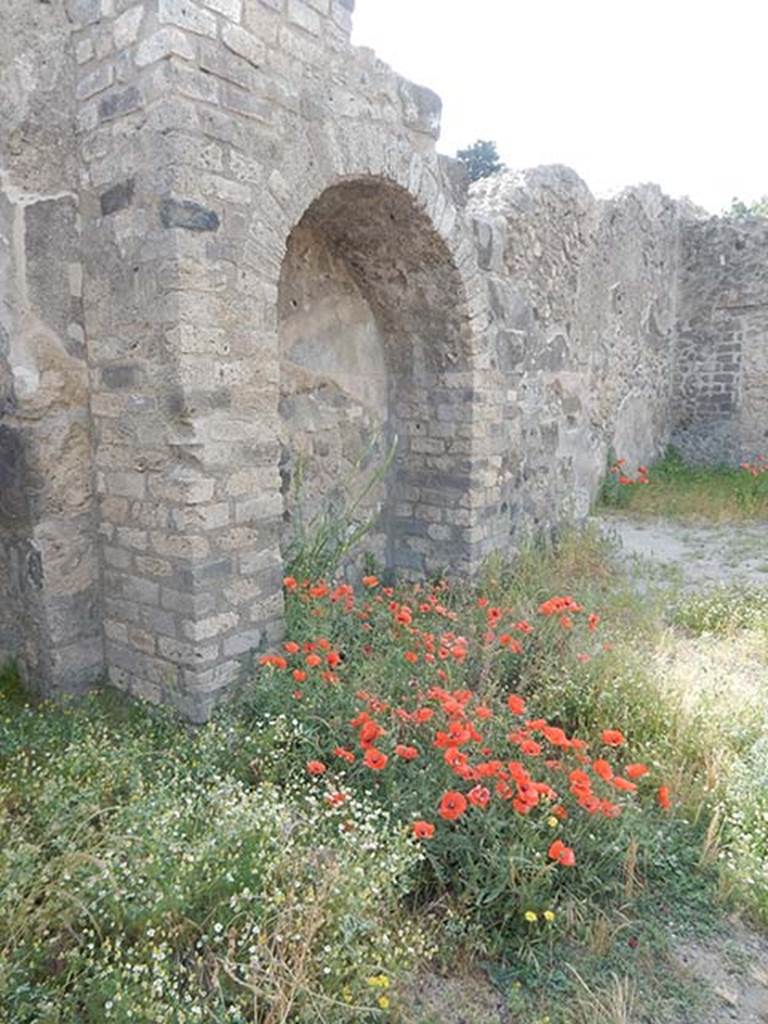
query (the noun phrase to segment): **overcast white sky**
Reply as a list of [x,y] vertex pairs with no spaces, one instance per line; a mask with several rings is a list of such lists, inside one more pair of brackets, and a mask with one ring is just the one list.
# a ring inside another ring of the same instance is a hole
[[449,154],[479,138],[495,139],[505,164],[516,169],[554,162],[571,165],[599,195],[639,182],[656,181],[672,196],[687,195],[712,212],[720,212],[735,195],[748,201],[768,193],[768,0],[457,0],[357,0],[353,42],[371,47],[398,72],[437,91],[443,98],[443,133],[438,149]]

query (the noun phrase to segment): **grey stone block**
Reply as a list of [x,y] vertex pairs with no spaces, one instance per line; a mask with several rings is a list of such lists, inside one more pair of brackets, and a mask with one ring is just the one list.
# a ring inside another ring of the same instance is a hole
[[160,201],[160,223],[166,228],[181,228],[196,232],[209,232],[218,230],[220,223],[218,214],[196,202],[189,200],[165,199]]

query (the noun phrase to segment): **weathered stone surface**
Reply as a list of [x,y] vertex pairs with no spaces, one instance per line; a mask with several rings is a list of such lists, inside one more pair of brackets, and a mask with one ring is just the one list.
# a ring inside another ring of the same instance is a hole
[[105,217],[118,212],[130,206],[133,199],[135,187],[135,182],[133,178],[120,182],[101,194],[100,199],[101,214]]
[[164,228],[183,228],[191,231],[200,232],[216,231],[220,223],[218,215],[213,211],[191,200],[163,199],[160,204],[160,219]]
[[683,226],[675,417],[673,440],[689,460],[707,463],[752,461],[758,454],[768,454],[768,243],[768,220],[759,217],[728,219],[692,219]]
[[442,104],[434,92],[399,78],[370,52],[349,46],[353,0],[80,0],[49,4],[0,4],[0,380],[0,658],[15,654],[30,685],[46,693],[86,687],[103,673],[134,694],[172,702],[193,720],[203,720],[238,675],[244,654],[281,636],[283,554],[301,508],[309,516],[357,494],[390,449],[392,460],[357,509],[371,520],[366,546],[391,568],[417,574],[441,568],[471,574],[491,551],[513,548],[524,535],[586,514],[612,448],[632,464],[649,461],[672,438],[692,458],[738,460],[768,449],[768,229],[765,221],[707,220],[648,185],[599,203],[573,171],[556,166],[502,174],[468,188],[459,165],[435,153]]
[[142,104],[140,91],[134,86],[130,86],[125,89],[113,92],[100,100],[98,107],[98,114],[101,121],[109,121],[140,109]]

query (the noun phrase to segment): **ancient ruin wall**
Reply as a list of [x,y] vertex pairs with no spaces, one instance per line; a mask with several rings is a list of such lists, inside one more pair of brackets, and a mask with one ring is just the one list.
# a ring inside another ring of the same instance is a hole
[[682,228],[677,373],[673,441],[687,459],[694,462],[737,464],[768,452],[768,219],[756,218],[714,218],[687,222]]
[[611,448],[635,466],[661,453],[670,436],[679,221],[676,205],[653,186],[630,189],[614,200],[598,202],[575,172],[563,167],[547,167],[488,179],[473,187],[469,207],[483,267],[488,273],[492,330],[489,370],[498,404],[491,425],[497,448],[492,468],[498,506],[492,522],[494,544],[502,550],[522,534],[586,515],[597,492]]
[[[12,0],[0,0],[6,32],[0,99],[6,130],[0,151],[0,653],[17,654],[30,682],[47,692],[84,687],[101,674],[132,694],[173,703],[191,718],[204,718],[241,673],[243,656],[281,634],[283,555],[297,509],[292,487],[303,454],[307,503],[317,508],[351,476],[374,432],[380,454],[397,438],[394,463],[369,499],[378,520],[369,540],[380,559],[398,571],[472,573],[493,550],[510,551],[522,536],[586,514],[612,448],[635,464],[658,455],[676,428],[704,438],[711,427],[698,394],[721,393],[722,363],[710,367],[709,348],[744,342],[731,404],[715,402],[728,429],[752,446],[765,424],[765,227],[700,224],[650,185],[599,203],[573,171],[557,167],[507,174],[468,189],[455,163],[435,154],[441,105],[432,92],[401,79],[369,51],[349,46],[352,0],[78,0],[36,5],[33,19]],[[677,315],[686,342],[677,361]]]
[[29,685],[43,692],[83,689],[103,672],[99,569],[96,550],[92,468],[79,203],[79,165],[75,141],[76,65],[71,39],[70,4],[2,4],[0,51],[0,655],[17,654]]

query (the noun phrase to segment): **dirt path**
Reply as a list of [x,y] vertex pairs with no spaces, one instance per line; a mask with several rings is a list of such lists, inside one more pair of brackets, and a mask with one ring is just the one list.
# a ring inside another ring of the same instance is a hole
[[672,520],[644,519],[616,514],[601,517],[601,528],[618,540],[628,559],[658,570],[687,589],[697,589],[713,585],[741,582],[768,586],[768,523],[754,523],[723,525],[689,524]]
[[[741,583],[768,587],[768,523],[710,525],[614,514],[601,518],[601,528],[620,543],[625,558],[636,567],[640,587],[648,576],[681,586],[684,591],[701,591],[717,585]],[[703,1019],[683,1017],[678,1024],[768,1024],[768,938],[734,920],[728,931],[708,942],[681,942],[674,955],[681,974],[709,989],[716,1003]],[[764,654],[752,650],[742,637],[698,637],[694,640],[677,642],[673,649],[660,654],[668,674],[676,677],[693,699],[715,681],[719,688],[741,703],[755,699],[755,679],[764,676]]]
[[704,1020],[694,1022],[698,1024],[764,1024],[768,1021],[768,939],[748,930],[738,922],[734,922],[732,930],[709,944],[683,944],[677,949],[676,956],[680,969],[694,980],[710,988],[718,999],[718,1005],[709,1012]]

